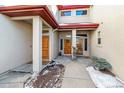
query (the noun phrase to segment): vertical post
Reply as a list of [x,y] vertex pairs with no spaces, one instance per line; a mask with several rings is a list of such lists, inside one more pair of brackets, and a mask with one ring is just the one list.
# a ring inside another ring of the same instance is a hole
[[73,55],[74,52],[73,47],[77,48],[76,47],[76,29],[73,29],[72,32],[72,59],[74,59],[74,53]]
[[33,72],[37,74],[38,73],[41,71],[42,67],[42,51],[41,53],[42,49],[42,21],[39,16],[35,16],[34,18],[33,16]]
[[52,33],[53,35],[52,28],[50,28],[49,31],[49,61],[53,60],[52,59],[52,44],[53,42],[52,43],[53,38],[51,37],[53,36]]

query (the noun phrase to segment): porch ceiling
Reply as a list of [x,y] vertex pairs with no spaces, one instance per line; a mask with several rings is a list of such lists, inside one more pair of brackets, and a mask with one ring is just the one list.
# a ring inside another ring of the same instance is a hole
[[[25,19],[23,20],[19,20],[17,21],[22,21],[32,25],[32,20],[30,19],[26,19],[28,20]],[[43,28],[49,28],[44,22],[43,23]]]

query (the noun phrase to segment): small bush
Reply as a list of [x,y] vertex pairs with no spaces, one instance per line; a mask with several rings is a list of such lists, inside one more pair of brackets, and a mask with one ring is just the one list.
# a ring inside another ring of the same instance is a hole
[[93,64],[94,64],[93,67],[97,70],[108,70],[112,68],[111,64],[107,62],[107,60],[103,58],[93,57],[92,56]]
[[98,57],[94,56],[92,58],[93,62],[96,62],[98,59]]

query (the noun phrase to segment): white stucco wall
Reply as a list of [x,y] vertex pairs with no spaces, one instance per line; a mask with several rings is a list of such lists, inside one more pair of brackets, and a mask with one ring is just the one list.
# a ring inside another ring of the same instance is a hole
[[[111,63],[113,68],[112,71],[123,80],[124,80],[124,49],[124,11],[124,6],[95,6],[93,7],[92,16],[93,14],[92,18],[93,22],[101,23],[99,28],[91,33],[91,51],[92,55],[105,58],[106,59]],[[102,43],[101,46],[98,46],[97,43],[97,35],[98,31],[102,31],[101,32]]]
[[2,73],[8,70],[18,66],[25,63],[32,61],[32,47],[31,49],[32,43],[32,29],[31,25],[28,24],[20,21],[11,21],[10,18],[0,14],[0,73]]
[[[59,11],[59,23],[63,24],[62,23],[85,23],[85,22],[91,22],[91,20],[90,20],[90,9],[88,9],[86,8],[86,9],[72,9],[72,10],[64,10],[64,11],[71,11],[72,14],[71,16],[61,16],[61,11]],[[76,10],[87,10],[87,15],[79,15],[79,16],[76,16]],[[62,10],[63,11],[63,10]]]

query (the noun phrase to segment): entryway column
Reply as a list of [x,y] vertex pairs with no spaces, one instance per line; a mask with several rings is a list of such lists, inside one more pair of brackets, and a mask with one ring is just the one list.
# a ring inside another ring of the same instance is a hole
[[72,59],[74,59],[74,53],[73,55],[74,52],[73,47],[76,48],[76,29],[73,29],[72,32]]
[[53,60],[52,59],[52,49],[53,37],[52,38],[53,34],[52,28],[50,28],[49,31],[49,61]]
[[39,16],[35,16],[34,18],[33,16],[33,72],[37,74],[38,73],[41,71],[42,67],[42,51],[41,53],[42,49],[42,21],[40,17]]

